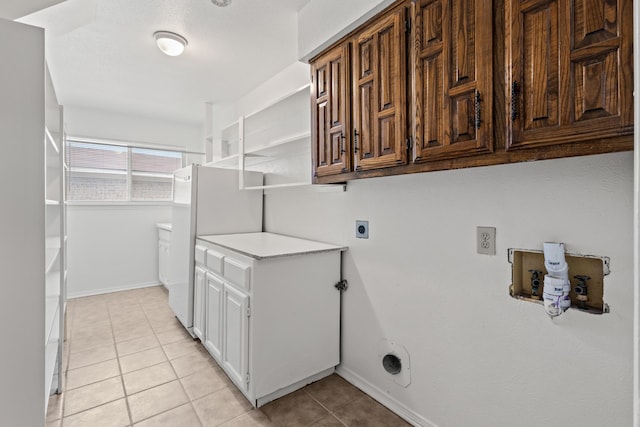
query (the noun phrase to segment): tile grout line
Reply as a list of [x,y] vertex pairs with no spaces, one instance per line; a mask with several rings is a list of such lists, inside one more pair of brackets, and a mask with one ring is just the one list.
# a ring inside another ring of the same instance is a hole
[[[63,376],[62,384],[63,382],[62,390],[60,394],[60,398],[62,401],[60,404],[60,427],[63,427],[64,421],[64,412],[66,400],[66,395],[64,394],[66,390],[68,366],[69,366],[71,353],[70,354],[73,323],[75,319],[76,312],[75,307],[75,302],[71,304],[67,302],[65,305],[66,306],[65,315],[65,332],[69,332],[69,336],[65,333],[63,343],[63,354],[67,352],[66,362],[66,366],[63,367],[63,372],[58,373]],[[69,315],[67,310],[72,311]]]
[[[308,385],[301,389],[317,403],[331,415],[336,419],[343,425],[348,427],[348,425],[341,420],[335,413],[336,412],[332,411],[323,404],[310,393],[307,390]],[[351,402],[348,402],[341,406],[342,407]]]
[[[197,417],[200,424],[204,426],[206,420],[203,420],[199,413],[196,409],[194,404],[194,400],[198,400],[202,399],[206,397],[222,391],[226,389],[232,390],[232,388],[227,385],[219,389],[206,394],[195,399],[191,399],[183,385],[181,379],[172,364],[168,354],[166,352],[163,345],[161,344],[162,349],[166,356],[176,376],[179,383],[188,399],[189,399],[189,403]],[[250,411],[247,411],[231,419],[224,421],[223,425],[224,424],[229,422],[234,419],[246,414],[246,413]],[[201,340],[196,338],[192,337],[192,341],[198,343],[198,346],[202,346]],[[157,332],[152,328],[152,329],[157,340]],[[174,360],[183,357],[187,355],[183,355],[175,358]],[[184,376],[184,378],[195,374],[195,373]],[[198,348],[197,351],[200,352],[202,348]],[[183,341],[191,342],[191,341],[185,340]],[[213,358],[211,359],[217,364]],[[235,384],[234,386],[232,382],[232,385],[235,389]],[[212,357],[208,354],[207,352],[207,356]],[[145,311],[145,317],[147,314]],[[256,408],[252,408],[251,410]]]
[[[115,300],[111,300],[105,295],[106,299],[105,303],[105,307],[107,311],[108,317],[109,327],[111,332],[112,342],[116,353],[116,357],[118,365],[119,371],[119,375],[107,378],[87,384],[74,388],[74,390],[82,387],[98,383],[98,382],[106,380],[115,378],[119,376],[120,378],[123,389],[125,402],[130,423],[132,423],[128,425],[133,425],[133,420],[129,403],[129,394],[124,384],[124,376],[120,362],[120,357],[117,346],[117,341],[115,335],[113,323],[113,314],[109,307],[111,304],[116,302]],[[74,416],[82,413],[119,400],[120,399],[116,399],[111,401],[102,403],[102,404],[88,408],[70,415],[70,416]],[[140,308],[147,321],[150,325],[149,319],[145,310],[143,306],[139,301],[140,296],[134,296],[136,303]],[[97,364],[102,363],[113,360],[114,359],[107,359],[109,360],[94,363],[81,367],[93,366]],[[159,342],[155,331],[152,327],[151,329],[155,339]],[[62,425],[64,417],[64,406],[60,420]],[[122,341],[120,342],[125,342],[134,340],[140,338],[131,338],[131,339]],[[135,372],[147,368],[147,367],[132,371],[130,372]],[[168,411],[164,411],[160,413],[152,416],[155,416],[161,414]],[[87,348],[86,350],[90,350],[98,347]],[[136,354],[147,350],[143,350],[132,354]],[[161,363],[159,363],[148,367],[156,366]],[[69,331],[73,330],[73,326],[71,326]],[[74,317],[75,315],[77,310],[74,310]],[[164,348],[161,349],[166,355],[166,352],[164,352]],[[167,361],[171,362],[170,361],[167,355]],[[176,408],[172,408],[168,410],[175,409]],[[148,417],[144,420],[150,418],[152,417]],[[143,389],[138,392],[144,391]],[[63,404],[65,401],[63,398]],[[137,393],[132,393],[133,395]],[[72,333],[69,335],[73,335]]]
[[[113,320],[109,302],[108,300],[107,304],[107,308],[109,315],[111,329],[112,335],[114,342],[114,349],[116,354],[116,358],[120,375],[120,379],[123,391],[126,409],[127,409],[127,415],[129,419],[129,425],[133,427],[133,420],[130,407],[129,402],[127,391],[124,382],[124,377],[122,373],[122,368],[120,362],[120,358],[117,345],[116,344],[116,339],[113,327]],[[137,303],[137,297],[136,300]]]
[[[114,320],[116,313],[113,311],[119,300],[106,298],[105,306],[108,317],[110,337],[115,351],[118,366],[119,374],[115,376],[97,381],[77,387],[75,389],[109,379],[112,379],[119,375],[120,379],[120,382],[124,392],[124,397],[127,410],[127,414],[131,427],[133,424],[133,418],[130,405],[129,404],[129,397],[146,390],[168,383],[168,382],[150,387],[144,390],[140,390],[135,393],[129,394],[124,383],[124,374],[121,362],[121,358],[126,356],[121,356],[117,346]],[[188,400],[185,404],[174,407],[135,422],[141,422],[165,413],[187,404],[189,404],[196,417],[201,424],[205,424],[197,410],[195,410],[194,401],[211,395],[226,389],[233,389],[227,383],[223,388],[211,392],[192,400],[186,392],[186,389],[170,359],[164,345],[160,341],[158,335],[164,332],[163,324],[168,322],[165,320],[161,320],[161,322],[157,322],[163,330],[161,330],[157,327],[151,327],[151,328],[152,335],[169,363],[176,378],[179,382],[180,386]],[[142,295],[134,296],[135,305],[139,306],[143,315],[150,327],[152,323],[149,313],[153,308],[146,307],[141,301]],[[69,415],[70,416],[74,416],[82,413],[119,400],[118,399],[100,404]],[[250,409],[228,420],[225,420],[223,424],[227,423],[246,414],[255,408],[251,407]],[[78,369],[110,361],[114,359],[107,359],[107,360],[96,362],[75,369]],[[166,362],[164,361],[143,368],[135,369],[129,373],[156,366]],[[185,339],[183,340],[177,340],[173,342],[167,342],[166,345],[177,343],[183,341],[190,344],[191,340]],[[73,332],[76,331],[73,327],[73,322],[71,324],[69,336],[73,336]],[[77,310],[74,310],[74,317],[72,321],[79,319]],[[64,407],[60,419],[61,425],[62,425],[64,417]],[[146,349],[131,354],[131,355],[143,352],[150,349]],[[131,341],[140,338],[132,338],[121,342]],[[202,352],[202,349],[198,344],[197,349],[198,352]],[[262,412],[262,413],[270,423],[272,421]],[[66,371],[69,371],[69,359],[68,361]],[[69,355],[72,343],[69,343]],[[187,356],[187,354],[174,358],[177,359],[180,357]],[[185,378],[189,376],[198,373],[194,373],[185,376]],[[85,350],[90,350],[90,348]]]
[[[111,401],[105,402],[95,406],[90,407],[78,412],[68,415],[71,416],[75,416],[83,413],[97,408],[106,404],[111,403],[119,399],[117,399]],[[66,403],[66,396],[63,400],[64,405],[62,413],[61,421],[61,425],[60,427],[64,424]],[[108,315],[109,315],[109,322],[111,326],[111,319],[108,307],[108,303],[109,302],[105,303]],[[76,390],[85,386],[81,386],[70,390]],[[92,384],[95,384],[100,381],[84,385],[87,386]],[[107,379],[117,378],[116,376],[111,377]],[[73,325],[70,328],[71,331],[73,329]],[[115,345],[115,339],[114,341],[114,347]],[[75,313],[74,314],[74,320],[75,318]],[[101,361],[97,363],[102,363]],[[113,330],[112,333],[113,335]],[[65,374],[66,376],[66,371]]]
[[[204,422],[202,421],[200,416],[196,410],[192,400],[189,396],[185,389],[175,368],[165,349],[163,344],[161,344],[157,336],[155,328],[151,327],[153,333],[155,338],[158,342],[162,351],[165,355],[170,366],[176,377],[176,379],[182,390],[189,402],[188,403],[193,411],[195,413],[199,423],[204,427]],[[145,310],[143,309],[144,316],[151,325],[149,318]],[[167,412],[176,408],[172,408],[164,412]],[[183,406],[182,404],[177,407]],[[155,416],[160,414],[156,414]]]

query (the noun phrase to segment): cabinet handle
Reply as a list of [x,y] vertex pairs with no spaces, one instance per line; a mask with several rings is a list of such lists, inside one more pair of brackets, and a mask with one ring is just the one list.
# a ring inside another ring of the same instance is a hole
[[478,129],[480,128],[481,120],[481,97],[480,93],[477,89],[475,92],[475,128]]
[[340,135],[341,141],[341,147],[340,154],[345,154],[345,137],[343,132],[342,131]]
[[354,136],[354,153],[357,153],[359,149],[358,148],[358,138],[359,132],[358,134],[357,129],[354,128],[354,132],[353,130]]
[[511,87],[511,120],[514,121],[516,120],[519,114],[518,113],[518,99],[520,91],[517,81],[513,81]]

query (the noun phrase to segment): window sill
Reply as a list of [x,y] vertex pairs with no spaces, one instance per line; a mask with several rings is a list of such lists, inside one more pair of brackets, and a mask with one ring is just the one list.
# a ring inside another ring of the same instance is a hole
[[68,206],[171,206],[173,202],[169,201],[67,201],[66,204]]

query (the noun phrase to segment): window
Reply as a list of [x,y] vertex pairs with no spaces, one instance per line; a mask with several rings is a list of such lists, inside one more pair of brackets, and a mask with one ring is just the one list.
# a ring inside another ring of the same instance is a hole
[[67,145],[67,164],[68,168],[67,191],[67,200],[72,201],[170,201],[172,197],[172,173],[183,165],[183,152],[132,147],[68,140]]
[[148,149],[132,148],[130,152],[131,158],[131,200],[172,200],[172,175],[174,171],[182,166],[182,154],[178,152],[163,151]]

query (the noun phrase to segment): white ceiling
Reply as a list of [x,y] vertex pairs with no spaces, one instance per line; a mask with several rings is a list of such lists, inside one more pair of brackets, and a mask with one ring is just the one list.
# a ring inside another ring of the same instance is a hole
[[0,7],[0,18],[10,20],[12,20],[40,10],[50,6],[65,1],[63,0],[2,0]]
[[[46,56],[59,101],[63,105],[154,117],[189,123],[202,123],[205,102],[221,103],[233,100],[246,93],[297,59],[297,11],[311,0],[235,0],[225,8],[213,5],[210,0],[68,0],[22,18],[18,21],[44,27],[46,31]],[[189,42],[184,54],[178,57],[168,57],[157,49],[152,34],[160,29],[182,34]],[[39,4],[45,0],[28,0]]]

